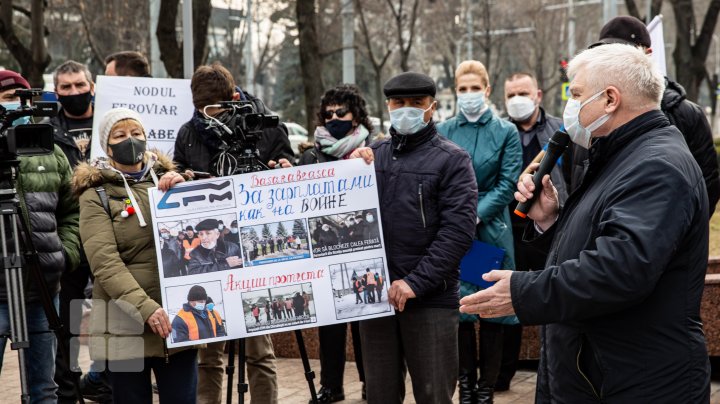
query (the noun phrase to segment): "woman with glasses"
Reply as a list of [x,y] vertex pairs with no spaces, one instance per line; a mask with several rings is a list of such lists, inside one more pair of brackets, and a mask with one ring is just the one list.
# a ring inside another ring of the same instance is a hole
[[[472,159],[478,187],[478,194],[476,239],[505,250],[505,256],[500,269],[515,269],[513,241],[508,205],[513,199],[515,185],[520,174],[522,162],[522,151],[516,127],[510,122],[499,118],[491,109],[488,100],[491,90],[487,71],[482,63],[472,60],[462,62],[456,69],[455,77],[458,111],[456,116],[436,126],[437,130],[469,153]],[[461,313],[458,334],[460,364],[459,369],[460,403],[492,403],[494,386],[500,369],[503,346],[503,326],[518,323],[516,316],[480,320],[480,336],[479,353],[476,344],[475,327],[478,317]],[[480,290],[477,286],[461,281],[461,297]],[[480,379],[476,382],[478,364],[480,368]]]
[[[299,160],[300,165],[329,162],[347,158],[355,149],[369,144],[369,137],[372,127],[366,107],[366,103],[355,85],[345,84],[326,91],[322,98],[318,118],[318,126],[314,132],[315,142],[314,147],[305,151]],[[343,323],[318,327],[319,335],[321,370],[321,388],[318,395],[318,402],[329,403],[344,400],[343,379],[345,360],[345,345],[347,330],[347,325]],[[351,328],[356,364],[362,385],[362,398],[365,399],[364,371],[363,371],[358,322],[351,322]]]

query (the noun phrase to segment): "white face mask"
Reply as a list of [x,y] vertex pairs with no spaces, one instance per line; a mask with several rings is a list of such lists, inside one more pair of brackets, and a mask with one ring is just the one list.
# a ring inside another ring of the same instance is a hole
[[238,229],[233,227],[233,228],[230,229],[230,230],[232,234],[236,234],[238,233]]
[[370,223],[374,222],[374,217],[372,216],[367,216],[367,221]]
[[457,93],[458,105],[459,109],[466,115],[475,115],[479,113],[486,105],[484,92],[468,92],[464,93]]
[[506,101],[506,106],[508,114],[515,122],[525,122],[531,117],[536,110],[535,101],[526,96],[515,96]]
[[603,89],[583,102],[573,99],[568,100],[563,113],[563,121],[565,129],[573,142],[586,149],[590,147],[590,141],[592,132],[604,124],[609,118],[610,114],[604,114],[586,127],[583,127],[579,120],[579,114],[582,108],[589,103],[595,100],[606,91]]
[[219,226],[218,224],[218,230],[222,231],[224,229],[224,225],[220,224]]
[[416,133],[425,127],[428,123],[424,121],[424,114],[433,107],[433,103],[426,109],[410,107],[403,107],[390,111],[389,110],[391,125],[400,135],[410,135]]

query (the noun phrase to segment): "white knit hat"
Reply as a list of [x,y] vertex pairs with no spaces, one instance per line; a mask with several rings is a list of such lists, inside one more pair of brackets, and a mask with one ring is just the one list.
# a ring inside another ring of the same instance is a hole
[[99,139],[101,148],[103,152],[106,152],[108,143],[109,135],[113,126],[119,121],[127,119],[132,119],[138,122],[142,127],[142,122],[138,113],[132,110],[125,108],[115,108],[106,112],[102,118],[99,127]]

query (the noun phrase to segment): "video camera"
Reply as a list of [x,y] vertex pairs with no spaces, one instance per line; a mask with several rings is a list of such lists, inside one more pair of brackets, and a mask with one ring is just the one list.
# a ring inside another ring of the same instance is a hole
[[226,110],[216,117],[210,119],[210,126],[214,128],[221,142],[221,151],[213,160],[211,164],[214,176],[224,176],[264,170],[268,168],[258,158],[257,142],[259,141],[264,129],[273,128],[279,126],[279,117],[275,115],[266,115],[257,112],[253,103],[249,101],[226,101],[210,107],[217,107]]
[[28,102],[32,97],[41,96],[43,92],[41,89],[17,89],[14,94],[20,97],[20,106],[15,110],[8,110],[0,104],[0,161],[16,160],[18,156],[31,156],[48,154],[52,153],[54,147],[52,126],[45,124],[29,124],[12,127],[12,123],[17,119],[28,116],[43,117],[51,117],[58,114],[58,105],[54,102],[37,102],[30,106]]
[[14,195],[15,191],[12,182],[17,177],[19,163],[18,156],[34,156],[51,154],[54,148],[53,129],[51,125],[43,124],[25,124],[12,127],[12,123],[16,120],[27,116],[50,117],[57,115],[58,109],[57,102],[37,102],[30,106],[28,102],[33,97],[42,95],[43,91],[39,89],[17,89],[14,94],[20,97],[20,106],[15,110],[8,110],[0,104],[0,199]]

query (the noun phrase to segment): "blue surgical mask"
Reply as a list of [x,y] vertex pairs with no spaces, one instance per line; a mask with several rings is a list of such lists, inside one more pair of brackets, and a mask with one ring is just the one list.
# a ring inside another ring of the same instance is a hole
[[213,311],[215,305],[213,304],[215,303],[208,303],[207,306],[207,310],[209,311]]
[[428,122],[424,121],[424,113],[432,108],[432,104],[426,109],[411,107],[403,107],[390,111],[389,110],[391,125],[400,135],[410,135],[416,133],[427,126]]
[[[20,102],[7,102],[5,103],[0,103],[7,111],[12,111],[16,110],[20,108]],[[31,122],[31,116],[26,116],[17,119],[13,121],[11,126],[15,126],[25,124],[30,124]]]
[[485,106],[485,92],[467,92],[465,93],[459,93],[457,96],[458,100],[457,100],[460,111],[468,115],[475,115],[479,113]]
[[199,311],[203,311],[205,308],[205,303],[196,303],[196,304],[193,308]]

